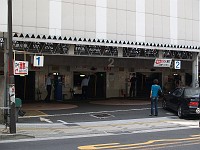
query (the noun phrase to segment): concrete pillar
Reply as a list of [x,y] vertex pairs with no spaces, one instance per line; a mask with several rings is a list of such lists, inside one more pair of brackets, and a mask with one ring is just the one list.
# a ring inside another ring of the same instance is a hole
[[185,73],[181,73],[180,76],[181,74],[181,86],[185,86]]
[[158,58],[163,58],[163,51],[159,50],[158,53]]
[[198,72],[199,68],[198,64],[199,62],[198,53],[194,53],[193,56],[192,71],[192,87],[199,87]]
[[70,45],[68,54],[70,55],[74,55],[74,51],[75,45]]
[[120,47],[118,49],[118,57],[123,57],[123,49],[124,48]]

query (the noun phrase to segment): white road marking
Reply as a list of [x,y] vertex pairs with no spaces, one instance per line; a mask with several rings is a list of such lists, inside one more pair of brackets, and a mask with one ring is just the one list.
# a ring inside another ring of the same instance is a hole
[[43,121],[48,123],[52,123],[54,122],[50,121],[50,119],[45,119],[47,118],[40,117],[40,121]]
[[66,124],[70,124],[62,120],[57,120],[57,122],[60,122],[65,125]]
[[166,113],[166,115],[175,115],[172,113]]

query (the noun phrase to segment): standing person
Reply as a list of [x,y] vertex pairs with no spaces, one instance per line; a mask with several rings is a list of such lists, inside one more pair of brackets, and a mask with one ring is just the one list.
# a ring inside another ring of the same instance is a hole
[[45,87],[46,85],[47,95],[45,99],[45,102],[50,102],[51,93],[52,85],[52,75],[53,74],[49,73],[47,79],[46,80]]
[[88,77],[89,76],[85,76],[81,83],[82,93],[82,99],[87,99],[88,97],[88,85],[90,78],[90,76]]
[[130,98],[133,97],[135,97],[135,95],[136,83],[137,79],[135,74],[132,74],[132,77],[130,81],[131,83],[129,94],[130,94]]
[[158,92],[160,89],[162,93],[162,90],[160,86],[158,84],[158,79],[154,79],[153,82],[154,83],[151,87],[150,97],[151,99],[151,112],[150,116],[154,116],[152,115],[158,116]]

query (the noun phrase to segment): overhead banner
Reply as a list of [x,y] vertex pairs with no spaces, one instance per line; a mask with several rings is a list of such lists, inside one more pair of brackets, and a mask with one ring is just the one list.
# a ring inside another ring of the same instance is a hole
[[162,59],[156,58],[154,63],[154,67],[170,67],[171,65],[172,59]]
[[28,61],[14,61],[14,75],[28,75]]

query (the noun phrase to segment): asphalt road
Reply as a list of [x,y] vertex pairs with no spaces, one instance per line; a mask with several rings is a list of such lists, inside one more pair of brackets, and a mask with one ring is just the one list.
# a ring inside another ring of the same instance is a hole
[[36,150],[34,149],[43,150],[78,150],[76,149],[85,150],[93,150],[97,149],[106,150],[128,149],[126,150],[137,149],[142,149],[147,150],[151,149],[174,150],[189,150],[187,149],[195,150],[199,150],[200,144],[200,131],[197,127],[196,129],[188,129],[180,130],[151,132],[143,133],[127,134],[123,134],[108,136],[87,137],[83,138],[74,138],[72,139],[68,138],[64,139],[48,140],[41,140],[39,139],[35,141],[29,141],[5,143],[0,143],[1,150]]
[[[47,115],[43,115],[43,117],[50,120],[54,123],[57,123],[57,120],[62,120],[69,123],[80,122],[105,121],[114,120],[135,119],[141,118],[145,118],[149,117],[150,111],[150,105],[126,105],[122,106],[112,105],[113,106],[105,105],[90,104],[86,104],[82,103],[84,104],[79,104],[77,108],[72,109],[68,110],[67,109],[55,110],[43,110],[42,112]],[[20,123],[41,123],[40,117],[31,117],[31,119],[28,115],[28,117],[21,117],[19,120]],[[161,108],[161,104],[159,104],[159,117],[162,117],[175,115],[175,113],[166,111]]]
[[[46,150],[90,150],[101,149],[106,150],[129,149],[144,149],[183,150],[187,149],[199,150],[200,144],[200,137],[199,118],[179,119],[174,112],[167,111],[159,108],[159,117],[149,117],[150,105],[134,106],[106,106],[98,107],[95,105],[82,105],[82,109],[68,110],[44,111],[47,115],[40,117],[27,117],[19,119],[18,127],[23,126],[20,132],[32,134],[33,131],[36,137],[37,138],[27,139],[0,141],[0,150],[33,150],[37,149]],[[38,127],[33,130],[34,126]],[[31,132],[28,132],[29,128]]]

